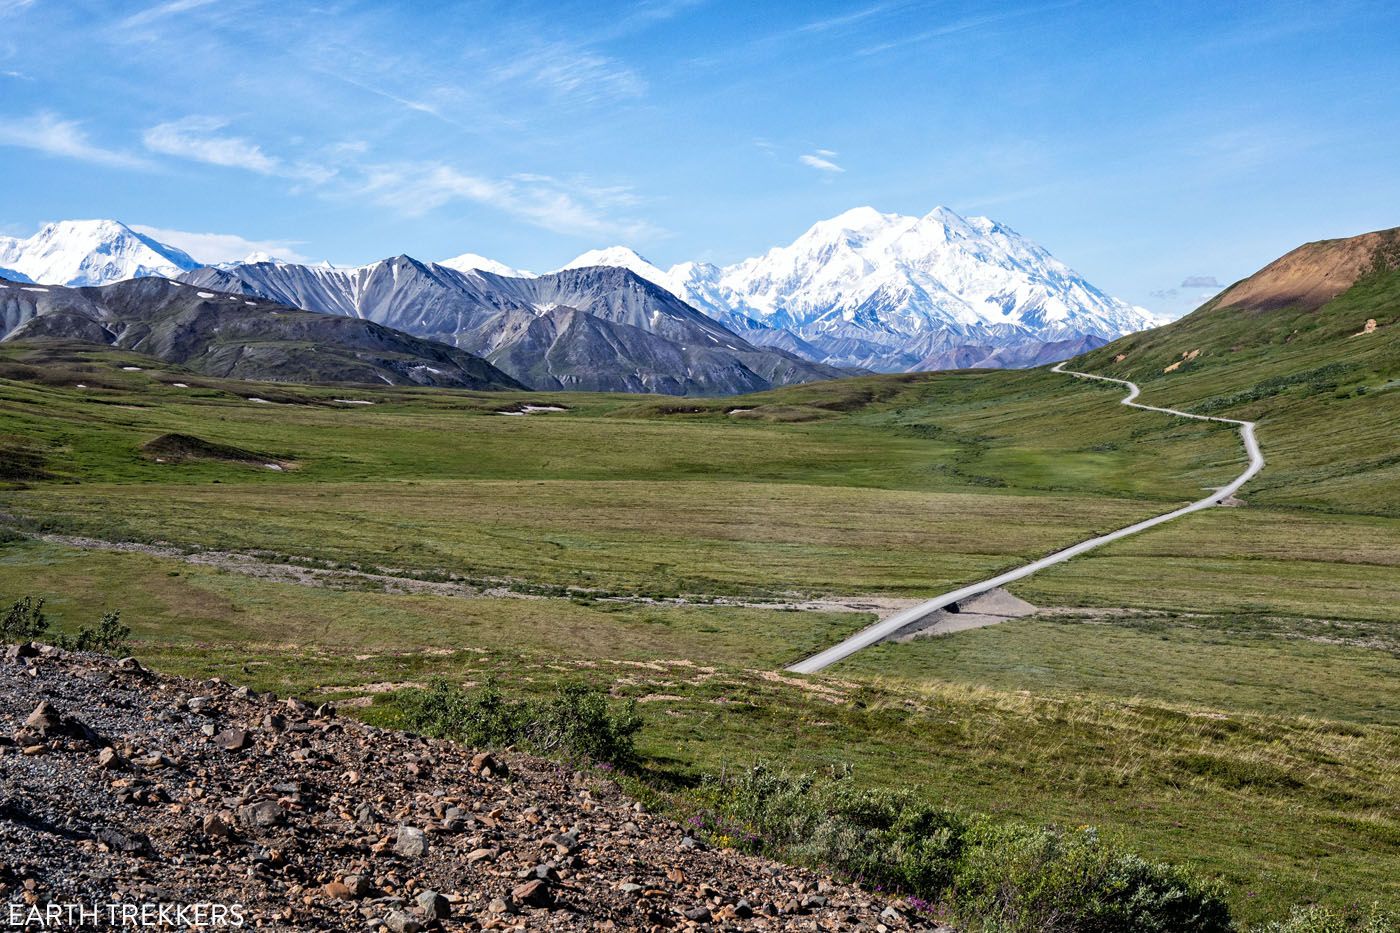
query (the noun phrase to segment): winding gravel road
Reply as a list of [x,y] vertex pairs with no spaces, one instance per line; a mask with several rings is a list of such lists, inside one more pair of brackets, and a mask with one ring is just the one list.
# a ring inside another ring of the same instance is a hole
[[1130,381],[1063,369],[1064,363],[1059,363],[1051,371],[1083,378],[1117,383],[1129,388],[1129,394],[1120,402],[1130,407],[1198,420],[1222,422],[1237,425],[1249,459],[1248,467],[1228,485],[1217,490],[1207,497],[1172,511],[1079,543],[997,576],[944,594],[891,616],[863,630],[834,646],[788,667],[788,671],[798,673],[814,673],[890,636],[934,612],[971,597],[1024,578],[1041,570],[1112,542],[1194,512],[1216,506],[1229,498],[1262,469],[1265,462],[1256,439],[1254,422],[1193,414],[1173,409],[1138,404],[1134,400],[1140,395],[1140,387]]

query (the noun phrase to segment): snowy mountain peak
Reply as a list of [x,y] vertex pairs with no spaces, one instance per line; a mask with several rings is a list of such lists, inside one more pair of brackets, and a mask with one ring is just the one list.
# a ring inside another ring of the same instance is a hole
[[9,268],[41,284],[76,286],[98,285],[141,276],[174,276],[200,265],[188,254],[136,232],[116,220],[66,220],[48,224],[28,239],[0,238],[0,267]]
[[[790,243],[725,268],[702,262],[683,262],[665,271],[628,246],[588,251],[562,268],[621,267],[669,292],[752,342],[781,348],[821,363],[892,371],[972,364],[965,361],[1043,360],[1040,348],[1053,345],[1066,354],[1157,323],[1150,313],[1108,296],[1030,239],[987,217],[965,217],[941,205],[917,218],[861,206],[816,223]],[[0,276],[42,284],[95,285],[141,276],[175,277],[200,265],[184,252],[151,239],[112,219],[51,223],[26,239],[0,237]],[[303,266],[287,299],[309,305],[332,282],[349,297],[338,313],[354,314],[379,291],[426,277],[445,278],[447,268],[466,275],[478,288],[485,272],[516,279],[534,279],[533,275],[471,252],[433,265],[403,255],[361,267]],[[260,276],[294,268],[265,253],[254,253],[240,263],[221,265],[226,272],[258,266]]]
[[925,214],[923,219],[944,224],[946,226],[964,226],[968,225],[968,219],[949,208],[939,205]]
[[668,288],[668,274],[631,248],[623,246],[614,246],[604,249],[591,250],[580,255],[557,271],[598,266],[605,266],[625,268],[642,278]]
[[586,253],[567,266],[618,265],[660,285],[743,334],[755,329],[825,363],[893,370],[925,368],[955,358],[983,359],[996,348],[1016,347],[1021,359],[1037,358],[1033,346],[1053,343],[1065,346],[1110,339],[1154,324],[1151,315],[1103,293],[1035,243],[987,217],[965,217],[942,205],[919,217],[888,213],[863,205],[814,224],[790,244],[721,269],[705,263],[681,263],[664,272],[632,250],[620,247]]
[[939,206],[921,217],[914,220],[909,226],[929,230],[942,230],[946,239],[971,237],[979,235],[984,231],[968,219],[945,207]]
[[862,206],[850,209],[829,219],[817,222],[813,228],[840,230],[865,230],[895,223],[903,219],[900,215],[883,213],[870,206]]
[[897,234],[915,219],[896,214],[886,214],[868,206],[853,209],[829,219],[817,222],[792,244],[793,249],[804,243],[845,243],[852,246],[858,246],[873,240],[886,239]]
[[439,262],[436,264],[464,273],[469,273],[475,271],[482,271],[506,277],[519,278],[534,278],[535,274],[527,270],[514,268],[505,264],[471,252],[467,252]]

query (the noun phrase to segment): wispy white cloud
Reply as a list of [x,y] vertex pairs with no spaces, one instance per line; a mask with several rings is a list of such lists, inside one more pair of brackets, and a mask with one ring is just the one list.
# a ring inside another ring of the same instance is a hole
[[167,17],[198,8],[205,7],[217,2],[219,0],[167,0],[169,1],[150,6],[131,15],[122,20],[123,27],[128,28],[140,27]]
[[860,49],[858,54],[862,56],[876,55],[892,50],[974,30],[1012,20],[1065,8],[1076,5],[1077,0],[1023,8],[1006,10],[1001,12],[963,18],[949,22],[927,29],[906,34],[894,39]]
[[217,118],[197,116],[159,124],[148,129],[142,137],[146,147],[152,152],[223,167],[237,168],[263,175],[284,177],[305,182],[322,183],[334,175],[334,170],[318,163],[306,161],[289,162],[265,152],[259,144],[244,137],[218,133],[229,123]]
[[830,158],[837,154],[829,150],[818,150],[814,153],[800,155],[799,160],[802,164],[826,173],[833,174],[845,173],[845,169]]
[[353,194],[370,198],[409,216],[421,215],[458,200],[485,205],[538,227],[569,235],[618,236],[634,239],[654,237],[663,233],[646,221],[613,217],[609,209],[623,202],[632,203],[633,197],[627,189],[564,183],[548,176],[520,174],[501,180],[468,173],[441,162],[387,164],[369,167]]
[[665,22],[706,4],[710,0],[639,0],[628,12],[601,27],[585,34],[583,38],[585,44],[603,43],[630,36],[643,31],[658,23]]
[[21,12],[34,4],[35,0],[0,0],[0,17]]
[[[533,225],[566,234],[619,235],[635,238],[656,236],[661,232],[646,222],[617,216],[639,205],[639,199],[627,185],[601,185],[585,177],[560,178],[539,173],[517,173],[500,178],[471,173],[443,161],[377,162],[369,160],[366,144],[354,141],[319,149],[311,160],[295,161],[267,152],[258,142],[222,132],[228,122],[212,117],[192,117],[156,125],[145,133],[144,140],[150,151],[208,164],[290,179],[328,197],[368,198],[407,216],[420,216],[453,202],[463,201],[489,206]],[[230,243],[227,249],[242,250],[244,245]],[[261,250],[276,253],[275,247]]]
[[1154,303],[1153,313],[1162,321],[1174,320],[1193,310],[1222,291],[1224,287],[1214,275],[1189,275],[1184,277],[1178,286],[1160,288],[1149,291],[1148,296]]
[[323,74],[374,95],[398,104],[411,111],[429,115],[456,125],[458,121],[453,120],[446,116],[438,106],[422,100],[406,97],[348,74],[327,69],[317,69]]
[[154,152],[225,167],[234,167],[269,175],[279,173],[280,161],[264,153],[259,145],[241,137],[216,135],[218,131],[227,125],[227,121],[197,116],[159,124],[148,129],[143,136],[144,145]]
[[147,168],[151,163],[137,155],[100,146],[92,142],[79,121],[64,119],[50,112],[41,112],[27,118],[12,118],[0,120],[0,144],[29,149],[51,155],[74,159],[95,164],[121,168]]
[[553,176],[535,173],[517,173],[509,176],[511,181],[548,187],[568,193],[575,197],[600,208],[632,208],[640,205],[643,201],[629,185],[600,185],[586,177],[578,176],[562,179]]
[[[213,73],[213,84],[196,83],[188,110],[162,113],[134,124],[134,154],[102,150],[69,121],[32,129],[68,132],[68,140],[49,139],[46,148],[95,160],[173,169],[179,164],[232,185],[231,173],[281,181],[294,192],[416,216],[436,211],[498,216],[570,236],[651,239],[667,234],[649,222],[635,189],[578,173],[577,161],[559,157],[560,127],[647,96],[648,82],[623,54],[587,32],[590,27],[632,34],[683,14],[708,0],[636,0],[611,24],[590,15],[576,23],[540,23],[533,13],[504,18],[481,31],[350,5],[340,17],[315,16],[295,4],[271,7],[248,0],[139,0],[94,27],[113,46],[135,41],[151,44],[140,64],[160,67],[175,82]],[[201,258],[234,258],[255,250],[288,255],[296,244],[258,243],[229,235],[185,230],[168,237]],[[290,133],[274,111],[273,100],[289,106],[325,106]],[[493,150],[467,157],[464,134],[495,134]],[[358,127],[354,142],[333,143],[340,130],[325,131],[318,118]],[[216,98],[247,101],[247,113],[220,113]],[[127,114],[151,113],[153,97],[128,102]],[[18,133],[13,120],[0,123],[0,142]],[[549,173],[534,171],[534,149]],[[300,63],[290,68],[268,66],[273,61]],[[513,120],[510,134],[497,131]]]
[[199,261],[207,263],[235,262],[255,254],[266,254],[286,261],[303,263],[311,261],[296,249],[304,243],[292,240],[253,240],[234,234],[194,232],[140,225],[131,225],[137,232],[181,249]]
[[639,98],[647,92],[647,83],[634,70],[617,60],[593,51],[557,42],[544,44],[514,58],[510,63],[494,69],[493,76],[498,82],[506,84],[522,82],[541,88],[558,98],[593,103]]
[[897,0],[897,2],[881,2],[847,13],[808,22],[798,28],[798,32],[823,32],[846,29],[891,11],[896,10],[908,5],[907,0]]

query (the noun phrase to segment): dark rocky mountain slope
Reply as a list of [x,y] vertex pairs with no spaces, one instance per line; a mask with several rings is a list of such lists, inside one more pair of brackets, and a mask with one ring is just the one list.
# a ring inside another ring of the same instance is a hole
[[6,341],[74,340],[132,350],[212,376],[283,382],[415,385],[481,389],[519,389],[525,386],[491,364],[465,351],[407,334],[373,322],[325,315],[238,295],[210,291],[160,278],[139,278],[95,288],[33,287],[0,279],[0,327]]
[[463,272],[401,256],[353,269],[266,263],[199,269],[180,277],[195,286],[265,298],[320,312],[366,319],[478,354],[534,388],[646,392],[681,395],[724,395],[844,376],[850,372],[803,359],[784,349],[756,346],[658,286],[625,269],[605,267],[571,269],[533,278],[513,278],[477,270]]

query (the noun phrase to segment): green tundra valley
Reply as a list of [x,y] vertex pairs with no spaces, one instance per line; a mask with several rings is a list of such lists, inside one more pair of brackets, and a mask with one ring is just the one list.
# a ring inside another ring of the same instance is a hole
[[[1119,339],[1073,360],[1067,368],[1136,381],[1145,404],[1255,422],[1267,466],[1229,504],[1185,516],[1017,581],[1008,589],[1026,608],[996,625],[877,644],[811,676],[783,669],[905,606],[1197,499],[1240,473],[1246,457],[1234,426],[1121,406],[1122,387],[1040,368],[858,376],[719,398],[251,382],[210,376],[139,353],[61,339],[9,341],[0,348],[1,594],[39,599],[56,632],[70,632],[119,610],[141,665],[327,703],[378,726],[420,728],[425,691],[486,685],[511,702],[545,697],[563,680],[636,705],[636,764],[625,780],[656,806],[692,813],[716,776],[761,765],[775,774],[823,775],[1009,825],[1092,827],[1134,852],[1214,878],[1236,923],[1255,929],[1307,901],[1345,912],[1362,902],[1400,909],[1400,319],[1395,233],[1368,242],[1353,284],[1319,297],[1267,268],[1177,323]],[[1303,260],[1328,268],[1338,244],[1305,246]]]

